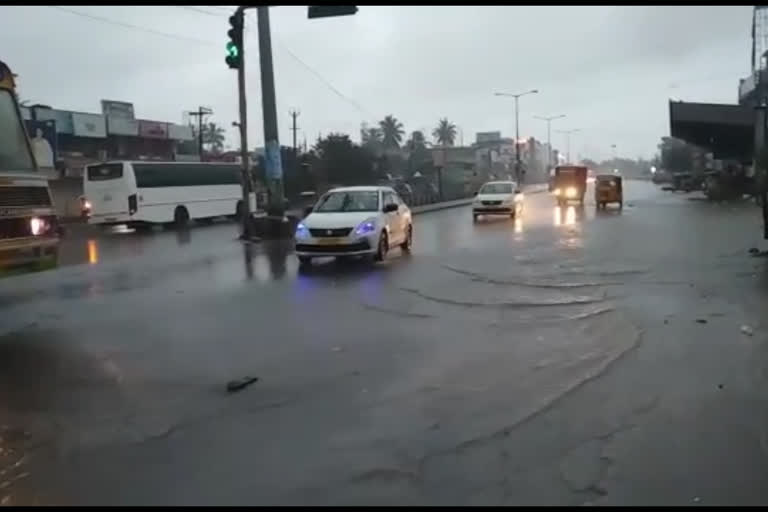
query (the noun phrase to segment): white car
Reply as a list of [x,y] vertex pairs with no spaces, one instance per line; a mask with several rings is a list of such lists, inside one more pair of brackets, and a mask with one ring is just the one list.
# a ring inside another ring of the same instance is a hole
[[331,189],[321,197],[311,211],[297,226],[295,236],[295,251],[302,264],[310,263],[313,257],[371,256],[378,261],[383,260],[391,248],[399,246],[405,251],[411,251],[413,232],[411,211],[392,188],[380,186],[356,186]]
[[518,214],[522,213],[524,202],[524,196],[516,182],[512,181],[495,181],[485,183],[478,192],[472,204],[473,221],[477,221],[480,215],[502,215],[509,216],[513,218]]

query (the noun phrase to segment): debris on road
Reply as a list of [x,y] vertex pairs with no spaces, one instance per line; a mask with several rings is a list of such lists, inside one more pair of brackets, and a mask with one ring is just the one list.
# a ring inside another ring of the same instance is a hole
[[706,319],[700,318],[695,320],[697,321],[695,322],[702,324],[706,324],[709,322]]
[[252,384],[258,381],[260,379],[257,377],[244,377],[244,378],[236,380],[231,381],[227,383],[227,391],[231,393],[239,391]]
[[340,353],[338,352],[343,352],[345,351],[344,347],[337,346],[332,348],[332,351],[335,352]]
[[754,333],[753,329],[750,326],[746,325],[742,325],[740,331],[744,334],[748,336],[752,336]]

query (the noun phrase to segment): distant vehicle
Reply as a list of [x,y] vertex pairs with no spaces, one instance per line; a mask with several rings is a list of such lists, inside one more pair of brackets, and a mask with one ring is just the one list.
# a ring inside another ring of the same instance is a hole
[[[241,168],[240,164],[183,162],[113,161],[86,166],[83,178],[85,197],[90,206],[89,224],[115,225],[122,224],[137,228],[157,223],[168,224],[172,223],[178,227],[184,227],[193,219],[210,219],[223,216],[240,217],[243,211],[241,180]],[[256,193],[251,193],[251,212],[256,210]]]
[[614,203],[618,203],[619,209],[623,209],[623,181],[621,176],[613,174],[602,174],[596,176],[596,180],[594,192],[594,198],[597,209],[605,209],[607,204]]
[[390,249],[399,246],[408,253],[412,247],[413,228],[411,210],[391,187],[377,186],[360,186],[331,189],[322,196],[308,214],[297,226],[295,236],[295,251],[301,264],[308,265],[313,257],[326,257],[363,256],[372,257],[377,261],[383,261]]
[[33,153],[31,143],[24,125],[16,94],[14,76],[6,64],[0,61],[0,268],[21,265],[55,266],[58,258],[59,233],[57,219],[48,185],[48,176],[42,175]]
[[513,217],[522,212],[524,204],[524,196],[516,182],[512,181],[494,181],[485,183],[478,192],[472,204],[472,209],[473,221],[477,221],[481,215],[503,215]]
[[584,198],[586,191],[588,169],[584,166],[572,165],[563,165],[555,167],[555,176],[553,193],[556,197],[559,206],[564,206],[570,201],[578,201],[582,206],[584,203]]

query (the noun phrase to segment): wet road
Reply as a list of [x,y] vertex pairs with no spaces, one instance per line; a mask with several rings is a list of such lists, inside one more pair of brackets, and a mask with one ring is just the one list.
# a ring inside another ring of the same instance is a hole
[[[761,319],[768,299],[764,260],[746,254],[761,232],[756,208],[748,205],[713,205],[662,192],[649,183],[627,181],[625,211],[595,212],[594,204],[557,210],[548,194],[529,195],[522,219],[473,222],[468,207],[417,215],[413,255],[394,253],[381,265],[320,263],[301,274],[287,244],[241,245],[231,224],[198,227],[187,233],[110,234],[73,230],[62,252],[63,266],[55,271],[9,278],[0,282],[0,502],[4,504],[708,504],[768,503],[768,415],[766,335]],[[225,392],[227,380],[257,374],[261,381],[234,395]],[[744,324],[754,330],[752,337],[739,332]]]

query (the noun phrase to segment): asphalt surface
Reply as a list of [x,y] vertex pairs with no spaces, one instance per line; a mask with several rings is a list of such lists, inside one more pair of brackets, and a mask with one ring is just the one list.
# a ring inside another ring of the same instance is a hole
[[[474,224],[467,206],[415,216],[415,248],[410,256],[395,250],[384,264],[319,262],[301,273],[288,243],[241,245],[234,224],[195,227],[186,233],[158,232],[144,235],[72,229],[62,249],[61,268],[0,281],[0,504],[392,504],[735,505],[768,503],[768,393],[768,352],[763,317],[768,297],[766,260],[748,255],[761,234],[758,210],[752,204],[716,205],[661,191],[650,183],[626,181],[624,211],[595,212],[594,203],[558,210],[549,194],[529,195],[522,219],[490,219]],[[254,375],[261,380],[234,394],[226,391],[228,381]]]

